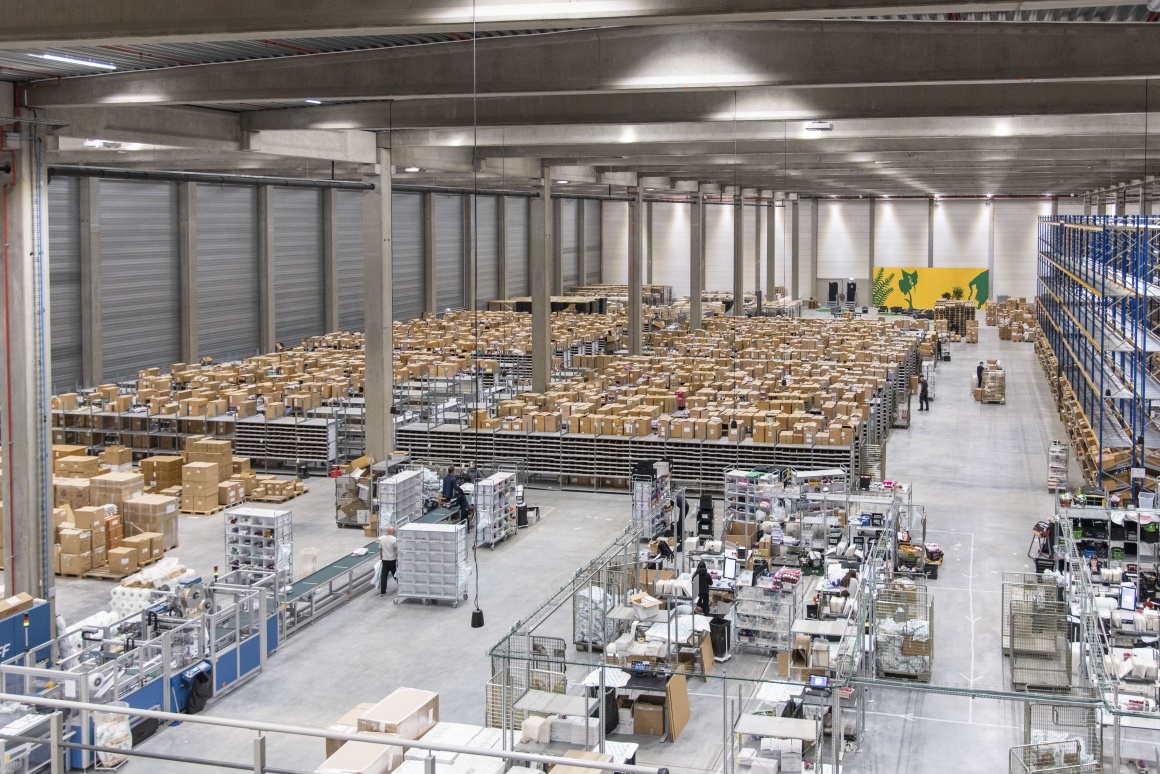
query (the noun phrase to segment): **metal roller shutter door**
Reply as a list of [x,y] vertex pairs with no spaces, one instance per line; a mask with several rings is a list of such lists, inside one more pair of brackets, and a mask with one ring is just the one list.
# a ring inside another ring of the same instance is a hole
[[260,334],[257,205],[257,189],[248,186],[197,185],[198,355],[221,359],[233,359],[256,355],[260,347]]
[[530,295],[529,278],[529,199],[524,197],[507,197],[507,264],[508,298],[526,296]]
[[324,275],[321,214],[321,191],[310,189],[274,189],[272,193],[275,224],[274,244],[275,256],[275,320],[276,340],[288,347],[297,346],[303,338],[324,333]]
[[176,184],[164,182],[101,180],[100,184],[102,349],[104,380],[133,378],[141,367],[158,367],[165,369],[180,358],[180,303]]
[[434,217],[436,264],[436,312],[442,312],[447,309],[462,309],[464,300],[463,198],[457,194],[434,194]]
[[587,284],[599,284],[601,277],[601,202],[597,200],[586,200],[582,203],[585,207],[585,247],[586,255],[585,268],[587,276],[583,281]]
[[475,228],[476,266],[476,282],[475,295],[477,308],[486,309],[488,302],[497,299],[499,286],[498,235],[498,199],[494,196],[476,196]]
[[422,195],[418,193],[393,193],[392,198],[392,298],[394,320],[407,321],[422,317],[425,294],[425,280],[423,254],[422,215]]
[[69,392],[81,386],[82,376],[81,264],[80,257],[79,206],[79,178],[55,177],[48,187],[49,279],[52,383],[55,392]]
[[364,246],[363,223],[363,193],[356,191],[337,191],[337,221],[338,324],[341,329],[349,331],[363,330],[364,325]]
[[579,284],[579,258],[578,207],[581,203],[574,199],[562,199],[560,203],[561,209],[561,234],[557,237],[561,240],[562,260],[563,288],[566,293]]

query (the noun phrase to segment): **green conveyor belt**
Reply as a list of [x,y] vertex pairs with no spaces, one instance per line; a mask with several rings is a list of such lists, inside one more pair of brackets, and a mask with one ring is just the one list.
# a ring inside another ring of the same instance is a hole
[[327,583],[356,566],[378,556],[378,541],[372,541],[365,546],[369,555],[359,556],[347,555],[291,585],[287,595],[287,602],[295,602],[314,589]]
[[413,523],[420,523],[433,524],[445,521],[457,516],[459,512],[458,507],[451,508],[445,507],[436,508],[421,516],[413,520]]

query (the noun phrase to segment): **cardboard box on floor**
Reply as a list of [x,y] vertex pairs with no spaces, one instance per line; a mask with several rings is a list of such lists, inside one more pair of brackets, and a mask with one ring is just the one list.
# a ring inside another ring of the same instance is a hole
[[439,721],[438,700],[438,693],[405,687],[397,689],[358,718],[357,726],[360,732],[364,731],[393,734],[406,738],[417,739]]
[[[387,774],[395,769],[403,760],[404,751],[402,747],[391,745],[367,742],[352,741],[344,744],[331,755],[315,770],[316,774]],[[359,732],[371,736],[378,736],[386,738],[390,735]]]
[[[327,726],[327,730],[351,734],[358,733],[358,718],[367,711],[374,707],[374,703],[361,703],[346,713],[335,722]],[[332,739],[326,739],[326,754],[328,758],[345,744],[344,740]]]

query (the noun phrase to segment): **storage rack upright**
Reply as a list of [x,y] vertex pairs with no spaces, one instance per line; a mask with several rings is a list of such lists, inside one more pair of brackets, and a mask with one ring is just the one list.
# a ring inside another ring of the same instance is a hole
[[666,461],[657,460],[638,464],[632,479],[632,523],[643,539],[651,539],[659,534],[665,526],[667,520],[666,509],[670,508],[671,486],[670,464]]
[[241,506],[227,509],[224,515],[224,523],[226,566],[229,571],[252,569],[276,572],[281,583],[290,583],[293,579],[292,515],[289,510]]
[[1086,481],[1118,492],[1130,488],[1130,468],[1146,467],[1153,475],[1160,470],[1160,434],[1149,410],[1150,402],[1160,394],[1160,383],[1154,375],[1154,355],[1160,352],[1160,338],[1157,334],[1157,314],[1160,301],[1160,218],[1145,216],[1053,216],[1040,218],[1037,316],[1058,364],[1062,400],[1070,391],[1083,417],[1075,417],[1069,429]]
[[475,539],[477,544],[493,547],[498,543],[515,534],[517,530],[516,475],[511,472],[499,472],[474,483],[473,498],[475,509]]

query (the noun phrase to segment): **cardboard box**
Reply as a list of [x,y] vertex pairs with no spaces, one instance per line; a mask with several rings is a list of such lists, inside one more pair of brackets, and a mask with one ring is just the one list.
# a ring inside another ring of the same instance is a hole
[[137,570],[138,566],[138,551],[136,547],[116,547],[106,550],[107,560],[110,572],[117,574],[129,574]]
[[[346,713],[334,723],[327,726],[327,730],[351,734],[357,733],[357,722],[359,717],[374,706],[372,703],[361,703]],[[346,743],[342,740],[326,739],[326,754],[329,758]]]
[[634,734],[639,735],[645,735],[661,737],[665,735],[665,700],[660,697],[645,694],[637,698],[633,705],[633,718]]
[[0,600],[0,619],[8,617],[25,611],[29,609],[34,605],[35,601],[31,595],[22,592],[13,596]]
[[61,570],[62,574],[71,575],[81,575],[92,570],[91,557],[91,552],[86,552],[79,554],[74,554],[66,553],[62,547],[61,558]]
[[132,549],[136,551],[136,561],[138,566],[142,566],[150,561],[152,557],[151,540],[150,536],[146,535],[137,535],[123,538],[122,543],[122,547],[126,549]]
[[398,746],[352,741],[343,745],[316,769],[316,774],[387,774],[397,768],[403,760],[404,750]]
[[359,717],[357,725],[360,732],[365,731],[394,734],[411,739],[418,738],[438,722],[438,693],[411,688],[399,688]]
[[62,552],[68,554],[79,554],[91,551],[92,545],[92,536],[90,530],[70,529],[60,529],[59,540],[62,547]]

